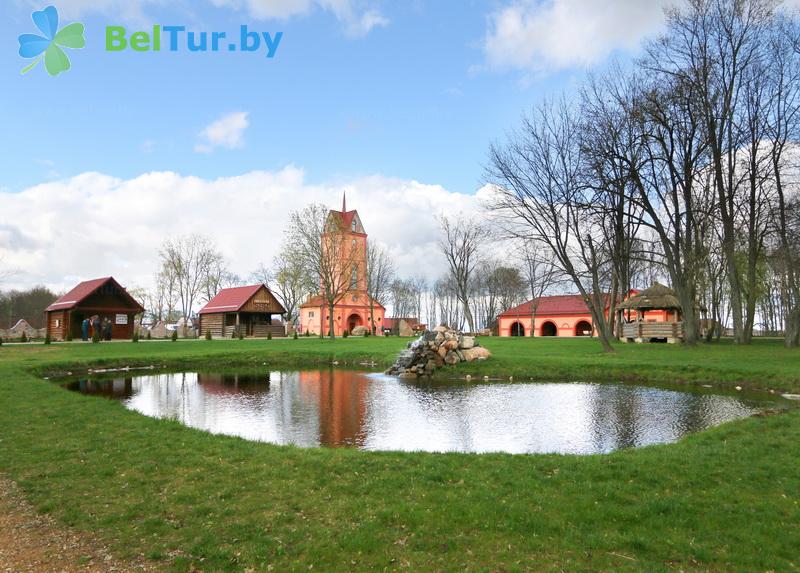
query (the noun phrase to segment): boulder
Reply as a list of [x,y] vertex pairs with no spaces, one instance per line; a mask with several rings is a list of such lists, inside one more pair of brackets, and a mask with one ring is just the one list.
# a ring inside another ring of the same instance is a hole
[[401,319],[398,326],[398,332],[399,336],[406,337],[410,337],[414,335],[414,331],[412,327],[408,323],[405,319]]
[[476,342],[475,337],[471,336],[463,336],[460,342],[460,348],[465,350],[467,349],[471,349],[475,346]]
[[476,360],[483,360],[487,359],[491,357],[491,353],[486,349],[482,347],[475,347],[470,349],[466,349],[462,351],[465,361],[470,362]]
[[457,340],[451,340],[453,339],[445,341],[442,345],[442,347],[447,349],[448,350],[455,350],[457,349],[459,345]]
[[458,356],[455,352],[451,351],[448,351],[444,359],[445,364],[446,364],[451,366],[456,364],[461,361],[460,360]]
[[366,335],[367,329],[365,326],[357,326],[352,329],[350,334],[353,336],[360,336],[362,337]]

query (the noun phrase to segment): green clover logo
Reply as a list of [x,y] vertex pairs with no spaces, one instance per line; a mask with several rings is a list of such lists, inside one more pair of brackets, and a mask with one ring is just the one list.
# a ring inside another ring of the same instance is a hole
[[36,58],[34,62],[22,69],[20,74],[25,74],[31,70],[44,58],[47,73],[53,76],[70,69],[71,65],[68,57],[61,47],[80,49],[85,47],[84,25],[80,23],[72,23],[58,31],[58,23],[59,19],[57,9],[53,6],[49,6],[43,10],[33,12],[32,17],[34,23],[44,36],[33,34],[23,34],[19,36],[19,55],[24,58]]

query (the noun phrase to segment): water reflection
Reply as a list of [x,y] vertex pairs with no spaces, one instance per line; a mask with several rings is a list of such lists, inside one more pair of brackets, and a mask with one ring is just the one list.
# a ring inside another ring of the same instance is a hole
[[383,450],[535,453],[548,452],[584,454],[609,452],[616,449],[676,441],[688,433],[757,412],[761,404],[732,396],[680,392],[637,386],[580,383],[461,385],[424,385],[381,375],[339,370],[247,374],[195,373],[161,374],[75,381],[66,386],[75,391],[118,398],[129,408],[153,417],[173,418],[195,428],[262,441],[306,447],[323,446]]

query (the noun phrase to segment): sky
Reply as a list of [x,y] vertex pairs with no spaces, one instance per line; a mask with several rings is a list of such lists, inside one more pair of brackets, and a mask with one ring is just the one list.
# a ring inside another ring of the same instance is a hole
[[[277,254],[289,213],[312,201],[338,206],[346,189],[349,207],[358,209],[370,238],[390,249],[401,276],[420,275],[433,279],[444,273],[436,247],[436,214],[478,211],[488,147],[506,136],[537,100],[575,91],[588,71],[602,70],[613,57],[626,61],[638,55],[642,41],[662,30],[664,0],[406,0],[54,0],[61,28],[77,20],[85,25],[86,48],[66,50],[72,68],[52,78],[41,63],[25,75],[19,72],[33,61],[19,56],[19,34],[38,33],[31,14],[50,5],[47,1],[4,0],[0,10],[0,123],[6,138],[0,154],[0,264],[6,275],[0,288],[25,288],[41,283],[60,292],[87,278],[112,275],[129,287],[149,287],[158,264],[158,249],[165,236],[198,232],[212,236],[236,273],[244,277]],[[280,39],[271,59],[263,47],[253,52],[229,51],[225,40],[220,51],[188,52],[184,33],[174,53],[163,31],[161,51],[106,51],[106,27],[123,26],[128,40],[137,31],[152,31],[154,25],[183,26],[194,33],[224,32],[238,44],[241,27]]]

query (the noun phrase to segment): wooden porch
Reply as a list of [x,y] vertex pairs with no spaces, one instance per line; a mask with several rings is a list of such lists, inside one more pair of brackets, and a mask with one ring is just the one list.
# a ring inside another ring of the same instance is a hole
[[652,341],[664,340],[669,343],[674,343],[683,340],[683,321],[665,322],[657,322],[635,321],[637,322],[623,323],[622,328],[622,336],[621,340],[624,342],[635,342],[639,343]]

